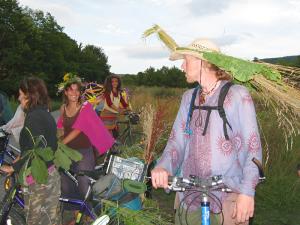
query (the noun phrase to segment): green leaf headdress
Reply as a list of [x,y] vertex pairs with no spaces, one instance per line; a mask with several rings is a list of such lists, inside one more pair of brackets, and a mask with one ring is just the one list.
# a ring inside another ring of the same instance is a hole
[[66,73],[63,78],[63,82],[62,82],[57,85],[58,89],[57,94],[61,93],[65,88],[68,84],[75,83],[77,82],[80,83],[82,82],[81,78],[76,75],[77,74],[70,73]]
[[232,76],[235,81],[246,83],[250,83],[260,94],[268,105],[274,108],[277,113],[280,123],[284,128],[285,133],[287,137],[292,135],[299,134],[300,120],[300,93],[299,89],[295,88],[286,82],[290,78],[300,77],[300,69],[270,64],[258,61],[259,62],[253,62],[237,58],[223,54],[215,44],[206,39],[197,39],[189,45],[184,47],[178,46],[174,40],[158,25],[154,25],[153,27],[145,31],[143,35],[144,38],[156,33],[161,41],[171,50],[170,60],[182,59],[184,55],[191,55],[206,61],[214,65],[223,70]]

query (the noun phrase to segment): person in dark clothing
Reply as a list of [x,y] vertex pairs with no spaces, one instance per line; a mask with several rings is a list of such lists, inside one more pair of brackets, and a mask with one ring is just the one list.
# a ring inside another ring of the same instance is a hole
[[[19,91],[19,99],[21,106],[26,114],[23,128],[20,134],[20,146],[23,156],[31,149],[34,147],[34,139],[37,137],[42,136],[44,140],[40,147],[50,147],[54,152],[57,149],[56,124],[54,119],[49,112],[49,101],[48,92],[44,82],[40,79],[34,77],[30,77],[21,81]],[[23,191],[25,202],[26,221],[28,225],[34,225],[59,224],[58,218],[59,208],[60,184],[60,177],[52,161],[47,162],[49,176],[46,184],[28,183],[28,187],[24,186]],[[22,167],[28,158],[22,157],[11,166],[4,165],[0,169],[6,173],[19,172]]]

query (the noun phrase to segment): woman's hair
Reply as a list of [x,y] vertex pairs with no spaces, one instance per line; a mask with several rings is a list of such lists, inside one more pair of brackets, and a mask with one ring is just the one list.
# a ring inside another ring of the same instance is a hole
[[20,82],[20,86],[19,88],[26,96],[28,100],[26,107],[26,109],[30,109],[35,107],[36,106],[44,106],[48,107],[49,110],[50,108],[50,98],[49,98],[47,89],[45,84],[44,81],[36,77],[27,77],[29,78],[25,78]]
[[117,79],[118,81],[118,85],[117,89],[119,93],[121,90],[121,80],[119,76],[112,74],[114,75],[111,75],[107,77],[106,78],[104,83],[105,93],[106,94],[110,94],[112,90],[112,79]]
[[63,93],[63,103],[67,105],[68,105],[69,101],[66,95],[65,96],[65,91],[66,91],[74,84],[76,85],[80,93],[79,100],[78,98],[78,103],[81,103],[82,101],[81,95],[82,93],[82,83],[78,81],[74,81],[74,82],[69,83],[65,85]]

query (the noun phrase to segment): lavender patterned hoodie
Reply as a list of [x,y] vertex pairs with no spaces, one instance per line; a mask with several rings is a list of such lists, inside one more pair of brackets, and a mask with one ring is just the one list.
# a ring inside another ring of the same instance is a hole
[[[212,110],[210,117],[206,135],[202,135],[204,127],[207,111],[201,109],[199,117],[199,110],[194,110],[190,123],[190,127],[192,131],[191,135],[186,134],[185,131],[188,111],[192,96],[193,90],[189,90],[184,93],[178,113],[175,121],[166,147],[161,158],[156,166],[165,168],[172,176],[179,172],[180,176],[187,177],[192,174],[202,178],[217,175],[223,175],[223,182],[230,188],[236,192],[251,196],[254,196],[259,177],[256,165],[250,160],[254,157],[262,161],[262,152],[254,105],[251,97],[247,89],[240,85],[232,85],[224,101],[224,107],[228,121],[232,128],[227,127],[229,140],[225,139],[223,128],[223,122],[217,110]],[[222,81],[212,96],[208,96],[204,105],[213,106],[217,105],[221,87],[228,81]],[[185,199],[186,205],[191,205],[189,210],[196,210],[200,204],[200,198],[195,199],[198,195],[192,195]],[[211,207],[213,212],[219,212],[220,210],[216,203],[211,200]],[[222,202],[226,197],[226,193],[214,192]],[[189,192],[180,193],[180,199],[188,195]],[[199,95],[196,96],[195,104],[197,105]],[[202,119],[201,126],[199,124]]]

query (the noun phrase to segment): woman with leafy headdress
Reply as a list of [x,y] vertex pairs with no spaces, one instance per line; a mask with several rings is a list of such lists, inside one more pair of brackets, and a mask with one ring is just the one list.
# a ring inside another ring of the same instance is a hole
[[[2,166],[0,169],[8,173],[15,171],[20,172],[21,168],[23,168],[25,164],[34,164],[33,160],[30,160],[29,151],[34,148],[36,140],[39,137],[41,141],[38,147],[43,148],[42,151],[46,151],[45,149],[55,152],[57,149],[56,125],[54,120],[49,111],[49,98],[47,89],[43,81],[34,77],[26,78],[21,81],[19,91],[19,98],[20,104],[25,113],[25,117],[24,126],[21,131],[19,141],[22,154],[21,159],[17,161],[11,166]],[[26,224],[30,225],[59,224],[58,218],[59,208],[60,186],[60,177],[58,172],[54,165],[53,159],[46,163],[48,170],[48,180],[45,184],[35,183],[27,177],[26,185],[29,185],[27,191],[23,192],[25,203],[25,210]],[[20,173],[19,176],[23,176]]]
[[[62,142],[71,148],[76,150],[81,153],[83,157],[81,161],[72,163],[71,171],[77,172],[81,170],[93,170],[95,166],[95,160],[92,146],[94,145],[98,150],[101,155],[110,148],[114,141],[105,128],[102,122],[96,114],[91,104],[87,102],[82,103],[81,94],[82,83],[80,78],[73,74],[69,73],[64,76],[64,81],[59,86],[59,90],[63,92],[63,97],[64,103],[60,109],[60,117],[58,121],[58,126],[62,135]],[[84,176],[78,177],[78,186],[68,177],[62,173],[62,195],[64,198],[77,199],[84,199],[90,181]],[[80,209],[75,207],[65,204],[63,209],[71,210]]]

